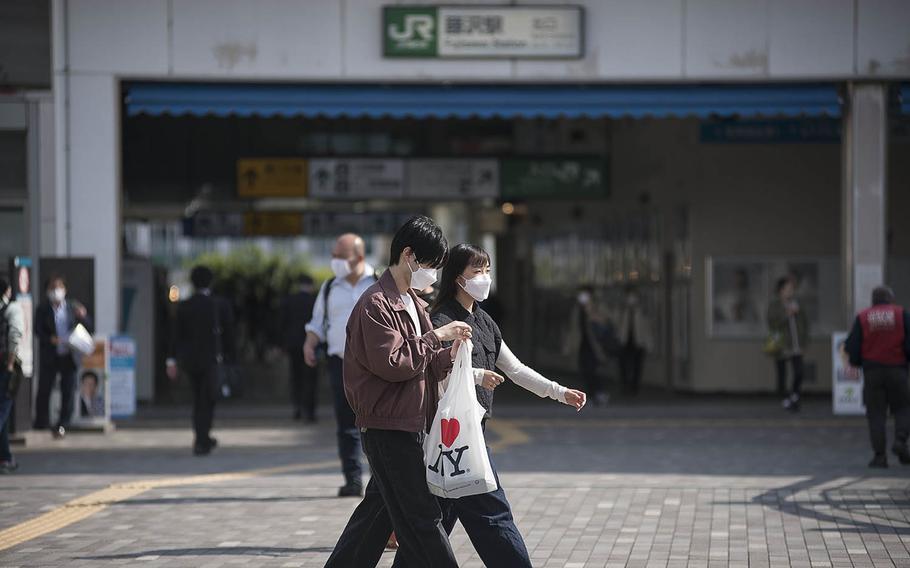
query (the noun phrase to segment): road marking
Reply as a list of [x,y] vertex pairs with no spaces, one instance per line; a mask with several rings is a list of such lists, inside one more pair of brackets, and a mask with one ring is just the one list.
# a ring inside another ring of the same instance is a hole
[[0,551],[4,550],[56,531],[85,519],[107,508],[109,505],[129,499],[151,489],[233,481],[284,473],[323,469],[335,466],[338,462],[333,460],[306,464],[298,464],[233,472],[144,480],[114,484],[108,487],[68,502],[44,514],[4,530],[0,531]]

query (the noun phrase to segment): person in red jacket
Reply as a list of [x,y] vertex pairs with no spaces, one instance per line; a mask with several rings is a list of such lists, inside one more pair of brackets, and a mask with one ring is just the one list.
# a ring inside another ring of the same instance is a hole
[[891,449],[903,465],[910,464],[910,453],[907,442],[910,431],[910,386],[908,382],[908,361],[910,357],[910,315],[903,307],[896,305],[893,291],[884,285],[873,290],[871,307],[860,312],[846,341],[846,350],[849,355],[851,366],[862,367],[864,374],[863,398],[870,430],[871,441],[875,454],[869,466],[883,469],[888,466],[886,451],[886,431],[887,411],[889,406],[895,420],[895,439]]

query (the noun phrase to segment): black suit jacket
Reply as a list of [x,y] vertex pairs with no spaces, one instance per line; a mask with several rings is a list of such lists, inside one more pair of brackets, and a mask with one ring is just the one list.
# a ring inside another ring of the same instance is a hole
[[311,320],[315,301],[315,296],[311,293],[301,291],[284,298],[281,305],[281,334],[283,345],[288,352],[300,351],[306,339],[306,324]]
[[[52,339],[57,335],[53,308],[50,302],[45,300],[37,308],[35,313],[34,330],[39,342],[39,349],[40,365],[50,368],[57,354],[57,347],[52,343]],[[89,315],[84,318],[77,318],[75,307],[78,303],[68,298],[65,302],[69,323],[69,328],[71,332],[80,322],[90,333],[94,333],[92,321]]]
[[235,353],[234,321],[232,308],[227,301],[219,297],[197,293],[178,305],[176,325],[171,352],[176,358],[181,368],[190,373],[196,374],[206,372],[216,365],[215,314],[217,308],[222,334],[222,345],[223,355],[226,361],[233,361]]

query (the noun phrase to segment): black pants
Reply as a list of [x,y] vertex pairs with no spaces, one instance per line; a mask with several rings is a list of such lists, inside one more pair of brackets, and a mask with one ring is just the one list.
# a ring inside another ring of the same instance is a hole
[[637,345],[629,343],[623,346],[620,352],[620,365],[622,377],[622,384],[624,392],[634,394],[638,393],[640,385],[644,355],[644,350]]
[[[438,503],[427,487],[420,433],[370,429],[363,433],[364,449],[373,473],[363,500],[352,515],[326,565],[340,568],[376,566],[388,535],[388,517],[391,522],[408,565],[434,568],[457,567],[457,563],[441,522],[441,511]],[[385,530],[375,530],[380,522]]]
[[[789,357],[780,358],[776,360],[777,383],[778,394],[783,396],[789,393],[799,396],[801,394],[801,390],[804,374],[804,364],[802,355],[794,355]],[[792,390],[788,391],[787,386],[787,365],[788,361],[791,363],[793,372],[793,381]]]
[[327,362],[328,373],[333,393],[335,415],[336,417],[338,450],[344,476],[347,483],[361,483],[362,474],[361,455],[361,434],[355,423],[355,416],[345,396],[343,381],[343,360],[336,356],[329,356]]
[[315,418],[317,400],[316,391],[318,374],[316,369],[306,365],[304,356],[301,348],[288,350],[290,374],[289,378],[290,382],[291,397],[293,408],[303,416],[310,419]]
[[876,454],[884,454],[886,450],[886,433],[887,411],[889,407],[895,419],[895,442],[906,443],[910,432],[910,386],[908,386],[908,373],[906,367],[878,367],[876,368],[864,368],[864,381],[863,396],[873,449]]
[[76,366],[71,353],[62,355],[56,355],[53,359],[47,358],[42,358],[39,373],[38,391],[36,397],[36,410],[35,429],[44,429],[49,427],[50,405],[50,398],[57,375],[60,375],[61,405],[59,419],[56,426],[68,426],[71,420],[74,404],[75,374]]
[[214,369],[195,371],[189,373],[190,378],[193,389],[193,411],[192,420],[196,444],[203,444],[208,442],[213,421],[215,404],[216,402],[214,384]]

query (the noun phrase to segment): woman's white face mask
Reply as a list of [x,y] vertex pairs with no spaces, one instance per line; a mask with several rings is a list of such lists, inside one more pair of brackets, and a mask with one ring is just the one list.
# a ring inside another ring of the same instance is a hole
[[475,301],[482,302],[488,298],[492,283],[491,275],[487,274],[480,274],[470,279],[466,279],[461,277],[464,282],[461,286]]
[[437,281],[437,269],[425,268],[420,267],[415,258],[414,260],[418,267],[416,270],[411,269],[410,261],[407,262],[408,267],[411,271],[410,288],[420,291],[423,290],[432,285]]

